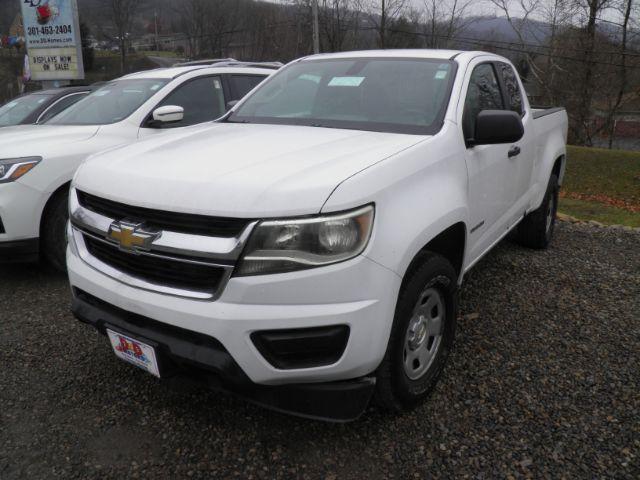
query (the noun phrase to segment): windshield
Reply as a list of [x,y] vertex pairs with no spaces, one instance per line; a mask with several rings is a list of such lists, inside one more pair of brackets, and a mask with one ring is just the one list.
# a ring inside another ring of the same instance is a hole
[[168,82],[168,80],[160,79],[129,79],[114,81],[106,84],[97,90],[91,93],[66,110],[46,122],[47,124],[70,125],[100,125],[114,123],[125,119]]
[[13,100],[0,107],[0,127],[15,125],[17,125],[24,121],[27,117],[40,108],[51,99],[54,95],[42,94],[32,94],[20,97]]
[[441,127],[455,73],[455,64],[450,61],[409,58],[360,58],[346,59],[307,60],[290,65],[267,81],[228,118],[229,122],[288,124],[414,134],[435,134]]

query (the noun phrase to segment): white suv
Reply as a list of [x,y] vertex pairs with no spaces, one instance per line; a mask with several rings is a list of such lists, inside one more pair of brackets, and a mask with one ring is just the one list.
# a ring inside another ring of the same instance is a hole
[[269,64],[264,66],[229,62],[203,66],[188,66],[150,70],[129,75],[110,81],[43,125],[25,125],[0,129],[0,261],[23,261],[36,259],[41,252],[56,268],[64,269],[65,235],[69,182],[80,163],[89,156],[103,150],[147,137],[154,136],[216,119],[222,116],[230,106],[278,68]]

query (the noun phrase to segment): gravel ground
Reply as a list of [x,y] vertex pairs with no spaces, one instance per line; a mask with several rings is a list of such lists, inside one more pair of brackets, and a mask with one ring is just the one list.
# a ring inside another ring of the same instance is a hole
[[36,267],[0,267],[0,479],[75,477],[307,478],[311,479],[463,477],[640,478],[640,233],[560,223],[551,249],[545,252],[528,251],[505,241],[474,269],[465,282],[456,346],[436,391],[425,405],[404,416],[388,416],[372,408],[355,423],[338,425],[300,419],[270,412],[232,397],[202,390],[176,391],[115,358],[105,339],[74,320],[68,311],[69,294],[65,278]]

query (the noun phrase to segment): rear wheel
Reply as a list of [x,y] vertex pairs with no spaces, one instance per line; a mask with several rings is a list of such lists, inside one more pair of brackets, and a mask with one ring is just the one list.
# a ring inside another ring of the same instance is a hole
[[442,256],[432,253],[425,253],[418,259],[419,267],[413,269],[405,280],[399,297],[392,329],[385,356],[377,372],[376,395],[377,403],[389,410],[399,412],[412,408],[425,400],[434,387],[445,364],[454,340],[457,311],[457,276],[451,264]]
[[557,175],[551,174],[547,188],[543,201],[539,208],[527,215],[517,227],[516,240],[522,245],[530,248],[541,249],[546,249],[550,244],[553,234],[557,210],[559,188]]
[[63,190],[58,192],[52,197],[43,214],[42,228],[41,232],[42,246],[42,253],[47,262],[57,270],[62,272],[66,271],[66,248],[67,244],[66,235],[66,226],[68,218],[68,190]]

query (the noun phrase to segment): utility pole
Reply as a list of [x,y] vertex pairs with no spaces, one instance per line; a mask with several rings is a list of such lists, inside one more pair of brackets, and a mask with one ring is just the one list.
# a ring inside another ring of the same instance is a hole
[[157,6],[154,5],[154,17],[155,37],[155,50],[157,51],[159,50],[158,29],[158,21]]
[[313,27],[313,44],[314,54],[320,53],[319,38],[319,33],[318,10],[318,0],[312,0],[312,5]]

